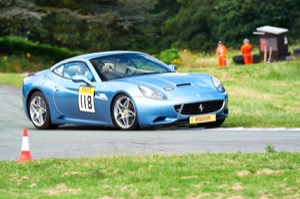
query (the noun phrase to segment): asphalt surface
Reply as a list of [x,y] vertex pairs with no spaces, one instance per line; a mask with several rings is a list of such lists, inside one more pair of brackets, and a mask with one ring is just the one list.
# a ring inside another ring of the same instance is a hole
[[222,153],[243,152],[248,153],[261,152],[265,152],[268,144],[273,145],[276,151],[300,152],[300,128],[294,129],[281,128],[271,129],[256,129],[258,128],[246,129],[241,127],[233,128],[222,128],[212,129],[177,127],[160,128],[155,130],[131,131],[120,131],[98,127],[66,125],[54,130],[37,130],[26,117],[24,113],[21,94],[21,90],[13,87],[0,85],[0,160],[7,160],[12,161],[19,158],[21,150],[23,130],[28,128],[30,150],[31,154],[34,159],[49,158],[65,158],[88,157],[94,157],[106,155],[127,154],[139,155],[140,154],[175,154],[198,153]]

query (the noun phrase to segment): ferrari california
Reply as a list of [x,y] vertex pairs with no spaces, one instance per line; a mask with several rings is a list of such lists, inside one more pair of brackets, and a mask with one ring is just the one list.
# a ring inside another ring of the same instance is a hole
[[229,113],[228,106],[228,97],[225,89],[218,79],[208,74],[198,73],[177,73],[175,65],[168,65],[149,55],[141,52],[121,51],[109,51],[81,55],[61,61],[50,68],[39,72],[30,74],[23,80],[22,95],[25,114],[37,129],[46,129],[55,128],[60,125],[67,124],[95,125],[115,128],[123,130],[130,130],[142,128],[150,128],[158,126],[183,124],[216,127],[222,125]]

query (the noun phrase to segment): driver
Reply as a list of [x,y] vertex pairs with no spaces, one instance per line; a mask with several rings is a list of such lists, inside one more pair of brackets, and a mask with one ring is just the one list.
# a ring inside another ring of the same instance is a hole
[[108,79],[104,76],[103,71],[103,66],[105,66],[103,62],[101,60],[93,59],[95,60],[90,60],[96,71],[102,80],[102,81],[106,81]]
[[104,63],[102,61],[98,60],[91,60],[91,62],[97,72],[101,72],[102,70],[103,65],[104,67]]

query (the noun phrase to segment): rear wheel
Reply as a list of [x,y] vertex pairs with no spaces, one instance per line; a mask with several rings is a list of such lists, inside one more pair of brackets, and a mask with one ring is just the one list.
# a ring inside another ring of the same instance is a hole
[[28,108],[31,120],[34,126],[39,129],[49,129],[58,127],[58,125],[54,124],[51,123],[51,118],[50,111],[47,100],[46,99],[44,95],[39,91],[38,91],[34,93],[33,94],[30,99],[28,104]]
[[115,99],[113,103],[112,110],[112,118],[114,125],[118,128],[122,130],[132,130],[137,129],[139,128],[138,124],[138,120],[136,112],[136,109],[132,101],[127,95],[121,94],[115,98]]

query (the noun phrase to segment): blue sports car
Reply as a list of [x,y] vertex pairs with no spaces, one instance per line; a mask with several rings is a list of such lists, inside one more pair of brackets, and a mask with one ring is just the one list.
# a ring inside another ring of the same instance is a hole
[[41,129],[55,128],[64,124],[73,124],[96,125],[108,127],[113,127],[123,130],[131,130],[141,128],[149,128],[162,125],[171,125],[182,123],[213,127],[220,126],[225,120],[229,113],[227,104],[229,99],[226,92],[220,81],[211,75],[198,73],[177,73],[175,66],[165,64],[150,55],[141,52],[121,51],[110,51],[81,55],[61,61],[50,68],[28,76],[24,79],[22,89],[24,109],[26,115],[36,128]]

